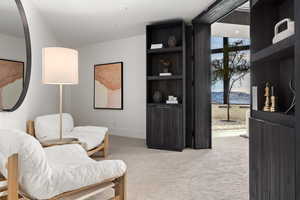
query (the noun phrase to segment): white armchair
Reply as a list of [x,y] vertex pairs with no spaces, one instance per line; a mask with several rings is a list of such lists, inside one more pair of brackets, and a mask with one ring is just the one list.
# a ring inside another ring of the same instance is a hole
[[[108,132],[108,128],[105,127],[87,126],[74,127],[74,121],[72,116],[68,113],[64,113],[62,118],[63,122],[63,138],[77,138],[80,142],[84,144],[89,156],[90,156],[97,152],[103,152],[103,156],[106,157],[108,152],[109,138]],[[37,117],[34,121],[31,120],[27,122],[27,133],[37,138],[41,142],[47,141],[59,138],[59,114],[54,114],[50,115],[46,115]]]
[[59,146],[55,146],[47,148],[42,148],[41,144],[33,137],[21,131],[16,131],[0,130],[0,174],[4,176],[8,182],[8,199],[13,200],[18,199],[18,194],[30,199],[63,199],[67,197],[70,199],[84,199],[103,191],[106,188],[115,188],[115,196],[111,199],[117,199],[124,200],[126,197],[125,178],[126,172],[126,166],[124,162],[119,160],[112,160],[96,161],[88,157],[83,148],[79,144],[74,144]]

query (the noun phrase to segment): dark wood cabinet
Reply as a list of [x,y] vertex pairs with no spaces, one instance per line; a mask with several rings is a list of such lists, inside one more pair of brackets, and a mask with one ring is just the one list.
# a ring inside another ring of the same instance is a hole
[[250,138],[250,200],[295,200],[295,129],[261,120],[254,119],[250,119],[250,129],[251,133]]
[[149,105],[147,115],[148,115],[147,134],[147,143],[148,147],[153,148],[173,150],[182,151],[184,148],[184,142],[185,144],[182,128],[183,130],[182,117],[182,110],[181,106],[171,105]]
[[[167,23],[158,23],[146,26],[146,32],[147,76],[147,146],[150,148],[156,148],[160,149],[181,151],[185,148],[186,120],[186,40],[185,25],[184,21],[180,20]],[[178,100],[178,104],[167,104],[168,96],[175,96]],[[158,49],[151,49],[152,44],[162,44],[163,47]],[[155,98],[153,94],[159,94],[160,98]],[[172,45],[170,39],[174,41],[174,37],[176,42]],[[171,73],[168,75],[161,74],[166,72]]]
[[[294,35],[273,44],[272,40],[274,36],[274,26],[280,21],[286,18],[295,21],[295,30],[300,27],[298,21],[300,19],[299,10],[300,2],[295,0],[251,0],[251,86],[257,87],[257,101],[258,109],[251,111],[250,132],[250,200],[300,200],[300,191],[295,189],[300,185],[299,150],[299,136],[295,133],[299,132],[299,108],[294,108],[287,113],[294,95],[290,87],[291,80],[294,85],[299,85],[299,52],[300,47],[299,38],[299,31],[296,31]],[[275,95],[278,99],[277,112],[264,112],[263,108],[265,104],[264,90],[267,81],[274,87]],[[295,106],[298,107],[300,103],[298,101]]]

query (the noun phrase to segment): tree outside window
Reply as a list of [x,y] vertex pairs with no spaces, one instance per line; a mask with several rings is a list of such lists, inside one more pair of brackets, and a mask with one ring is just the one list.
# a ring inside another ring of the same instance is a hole
[[237,86],[241,86],[246,76],[249,75],[250,69],[249,51],[250,47],[250,41],[245,39],[214,37],[212,40],[212,88],[213,92],[212,97],[212,102],[214,103],[227,104],[227,121],[230,121],[230,104],[250,104],[250,95],[242,92],[232,92],[232,89]]

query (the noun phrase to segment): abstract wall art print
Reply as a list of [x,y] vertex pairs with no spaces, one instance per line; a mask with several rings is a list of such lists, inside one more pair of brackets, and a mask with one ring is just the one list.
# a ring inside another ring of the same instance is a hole
[[94,65],[94,109],[110,109],[123,110],[123,62],[113,62],[115,63],[100,64]]

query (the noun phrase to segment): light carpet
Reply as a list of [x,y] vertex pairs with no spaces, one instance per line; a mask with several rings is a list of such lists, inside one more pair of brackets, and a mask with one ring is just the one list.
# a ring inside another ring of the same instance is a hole
[[[197,150],[187,149],[182,152],[176,152],[156,150],[146,148],[144,140],[111,136],[110,145],[110,154],[108,159],[121,159],[125,161],[128,166],[128,200],[249,200],[248,179],[248,140],[240,137],[213,138],[213,149],[209,150]],[[107,191],[89,199],[91,200],[103,200],[111,196],[113,191]]]

